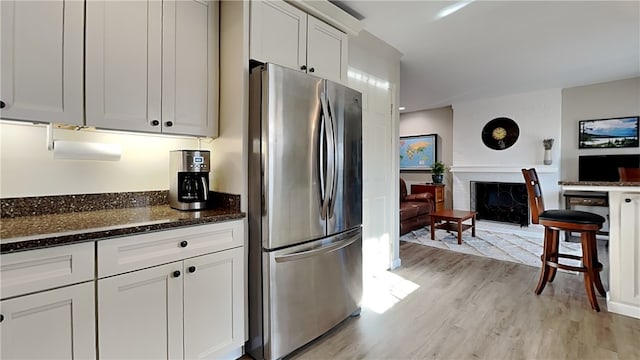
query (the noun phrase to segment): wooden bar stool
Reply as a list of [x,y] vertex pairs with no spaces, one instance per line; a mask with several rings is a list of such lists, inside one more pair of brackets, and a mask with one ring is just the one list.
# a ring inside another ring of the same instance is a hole
[[[585,288],[590,304],[594,310],[600,311],[594,289],[594,284],[601,295],[606,296],[599,274],[602,269],[602,264],[598,261],[596,235],[605,220],[602,216],[588,212],[573,210],[545,210],[541,187],[535,168],[521,170],[525,179],[531,211],[532,223],[545,226],[542,260],[542,266],[539,281],[534,293],[539,295],[543,290],[547,282],[552,282],[558,268],[580,272],[584,273],[584,280]],[[571,255],[559,253],[559,231],[568,231],[580,233],[582,249],[582,256]],[[582,266],[574,266],[559,263],[560,258],[582,260]]]

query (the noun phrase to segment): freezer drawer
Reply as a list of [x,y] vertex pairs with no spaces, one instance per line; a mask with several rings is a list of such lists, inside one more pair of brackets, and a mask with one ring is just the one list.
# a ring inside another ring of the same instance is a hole
[[264,254],[264,264],[268,266],[268,290],[264,292],[265,318],[265,330],[269,329],[264,339],[266,347],[265,357],[272,359],[280,358],[321,335],[355,312],[359,311],[362,295],[362,231],[360,226],[356,229],[314,242]]

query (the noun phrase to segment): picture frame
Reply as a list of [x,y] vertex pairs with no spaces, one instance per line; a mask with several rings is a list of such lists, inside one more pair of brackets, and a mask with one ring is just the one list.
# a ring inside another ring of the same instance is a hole
[[427,135],[401,136],[399,145],[400,167],[400,171],[426,171],[431,170],[433,165],[437,160],[437,134],[425,134]]
[[625,148],[632,147],[639,147],[639,128],[640,116],[629,116],[623,117],[588,120],[580,120],[578,124],[578,139],[579,149]]

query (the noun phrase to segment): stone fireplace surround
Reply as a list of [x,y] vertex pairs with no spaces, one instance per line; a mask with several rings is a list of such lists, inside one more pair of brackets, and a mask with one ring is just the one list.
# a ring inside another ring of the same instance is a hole
[[508,167],[476,165],[470,166],[454,166],[450,168],[452,183],[453,205],[453,209],[467,210],[471,210],[471,182],[493,182],[516,183],[524,183],[524,179],[520,169],[535,167],[540,179],[546,208],[549,209],[557,209],[562,208],[560,205],[560,188],[558,184],[559,176],[557,167],[540,165],[524,165],[521,167]]

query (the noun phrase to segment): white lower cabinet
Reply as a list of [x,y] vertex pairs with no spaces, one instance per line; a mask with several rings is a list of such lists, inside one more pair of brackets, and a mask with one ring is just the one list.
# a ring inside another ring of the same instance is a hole
[[638,266],[640,262],[640,216],[640,193],[628,191],[623,192],[609,191],[611,225],[610,230],[609,253],[609,291],[607,295],[607,311],[634,317],[640,319],[640,270]]
[[0,324],[0,335],[1,343],[0,358],[5,359],[92,359],[96,358],[95,334],[94,281],[79,284],[17,297],[6,300],[0,301],[0,312],[2,320]]
[[181,261],[108,278],[98,280],[98,342],[100,359],[129,358],[171,359],[182,358],[182,275],[175,277],[174,272],[182,270]]
[[219,358],[242,346],[244,342],[244,247],[238,247],[210,253],[97,280],[98,314],[98,346],[100,359],[127,358],[161,358],[208,359]]
[[185,260],[184,265],[185,275],[183,280],[184,300],[184,359],[217,358],[244,344],[244,268],[243,263],[244,251],[243,247],[220,252]]

